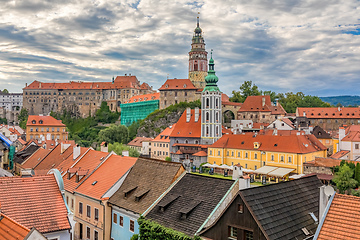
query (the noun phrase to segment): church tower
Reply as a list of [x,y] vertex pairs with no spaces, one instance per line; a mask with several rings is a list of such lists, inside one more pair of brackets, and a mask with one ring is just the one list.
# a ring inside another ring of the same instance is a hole
[[197,26],[194,31],[194,34],[192,39],[191,50],[189,53],[189,78],[192,83],[198,88],[204,88],[205,86],[205,78],[207,75],[207,53],[205,50],[205,44],[204,39],[202,36],[202,30],[199,26],[199,17],[197,17]]
[[209,62],[209,69],[208,74],[205,78],[206,85],[202,92],[201,97],[201,144],[212,144],[218,140],[222,135],[222,119],[221,98],[222,94],[220,90],[217,85],[218,78],[215,74],[214,65],[214,61],[212,58],[212,51],[211,54],[211,58]]

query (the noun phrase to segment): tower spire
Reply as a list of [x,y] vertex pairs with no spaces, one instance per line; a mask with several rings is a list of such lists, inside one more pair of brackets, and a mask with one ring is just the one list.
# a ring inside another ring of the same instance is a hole
[[199,18],[200,12],[198,12],[197,21],[197,27],[199,27]]

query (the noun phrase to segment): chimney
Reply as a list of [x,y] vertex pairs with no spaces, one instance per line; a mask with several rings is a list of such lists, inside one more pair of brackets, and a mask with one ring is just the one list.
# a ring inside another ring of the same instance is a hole
[[129,157],[129,151],[122,151],[122,156],[127,157]]
[[197,106],[195,109],[195,122],[198,122],[199,116],[199,109]]
[[70,145],[71,144],[66,144],[61,142],[61,155]]
[[274,129],[273,131],[273,135],[277,136],[278,134],[277,129]]
[[191,108],[188,107],[186,110],[186,122],[190,122],[191,114]]
[[306,116],[306,112],[304,110],[303,115],[305,118]]
[[80,147],[77,143],[73,148],[73,160],[77,159],[80,155]]
[[79,182],[80,178],[80,177],[76,172],[76,180],[75,180],[77,184]]
[[31,169],[22,169],[20,173],[21,177],[30,177],[34,176],[34,171]]
[[341,111],[341,107],[339,105],[338,109],[339,113]]
[[39,82],[39,87],[41,90],[41,82]]
[[319,219],[322,219],[324,213],[328,203],[330,197],[335,193],[334,189],[330,186],[326,186],[324,185],[320,187],[319,205]]
[[26,86],[27,88],[27,84],[26,82]]
[[101,150],[99,151],[104,152],[108,152],[108,143],[107,142],[103,142],[101,145]]
[[265,96],[263,96],[262,99],[262,107],[266,106],[265,105]]
[[250,177],[246,176],[241,176],[239,179],[239,190],[250,188]]

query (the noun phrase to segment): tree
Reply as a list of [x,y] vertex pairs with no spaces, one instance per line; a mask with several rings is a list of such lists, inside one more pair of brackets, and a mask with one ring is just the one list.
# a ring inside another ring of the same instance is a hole
[[117,154],[121,156],[123,151],[129,151],[129,156],[132,157],[139,157],[140,155],[140,153],[135,149],[129,147],[123,144],[115,142],[116,143],[110,144],[109,145],[109,152],[113,151]]
[[2,92],[7,94],[8,93],[10,92],[6,89],[5,88]]
[[136,137],[138,129],[140,125],[140,121],[137,121],[133,122],[129,127],[128,125],[129,135],[129,140],[132,140]]
[[96,121],[104,123],[112,123],[116,121],[119,118],[120,114],[119,112],[111,112],[108,105],[107,106],[107,102],[103,101],[101,104],[100,108],[96,111],[95,116]]
[[356,165],[355,170],[355,177],[354,177],[357,182],[360,183],[360,165],[359,161]]
[[335,175],[333,179],[333,181],[336,185],[340,192],[340,193],[344,193],[347,190],[355,188],[357,186],[358,182],[354,179],[352,177],[354,173],[354,170],[350,168],[347,164],[342,165],[344,166],[340,166],[339,171],[340,172],[335,173]]
[[172,161],[171,157],[167,157],[166,156],[165,161],[171,162]]
[[22,108],[18,116],[19,126],[23,129],[27,128],[26,127],[26,125],[28,117],[28,110],[26,108]]
[[116,142],[125,144],[126,143],[128,142],[129,134],[128,129],[126,126],[122,125],[116,125],[114,124],[109,127],[100,131],[99,134],[99,142],[106,141],[104,142],[112,143]]
[[261,95],[262,93],[256,85],[251,82],[253,81],[244,81],[244,82],[240,87],[240,91],[234,91],[232,92],[233,96],[230,99],[230,101],[235,102],[244,102],[245,100],[248,96],[252,96]]

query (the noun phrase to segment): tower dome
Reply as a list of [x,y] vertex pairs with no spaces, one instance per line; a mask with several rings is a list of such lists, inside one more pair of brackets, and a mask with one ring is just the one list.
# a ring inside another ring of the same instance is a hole
[[209,61],[209,69],[208,74],[205,78],[206,86],[203,91],[220,91],[217,85],[218,79],[218,78],[215,73],[214,66],[214,61],[212,57],[212,50],[211,53],[211,58]]

